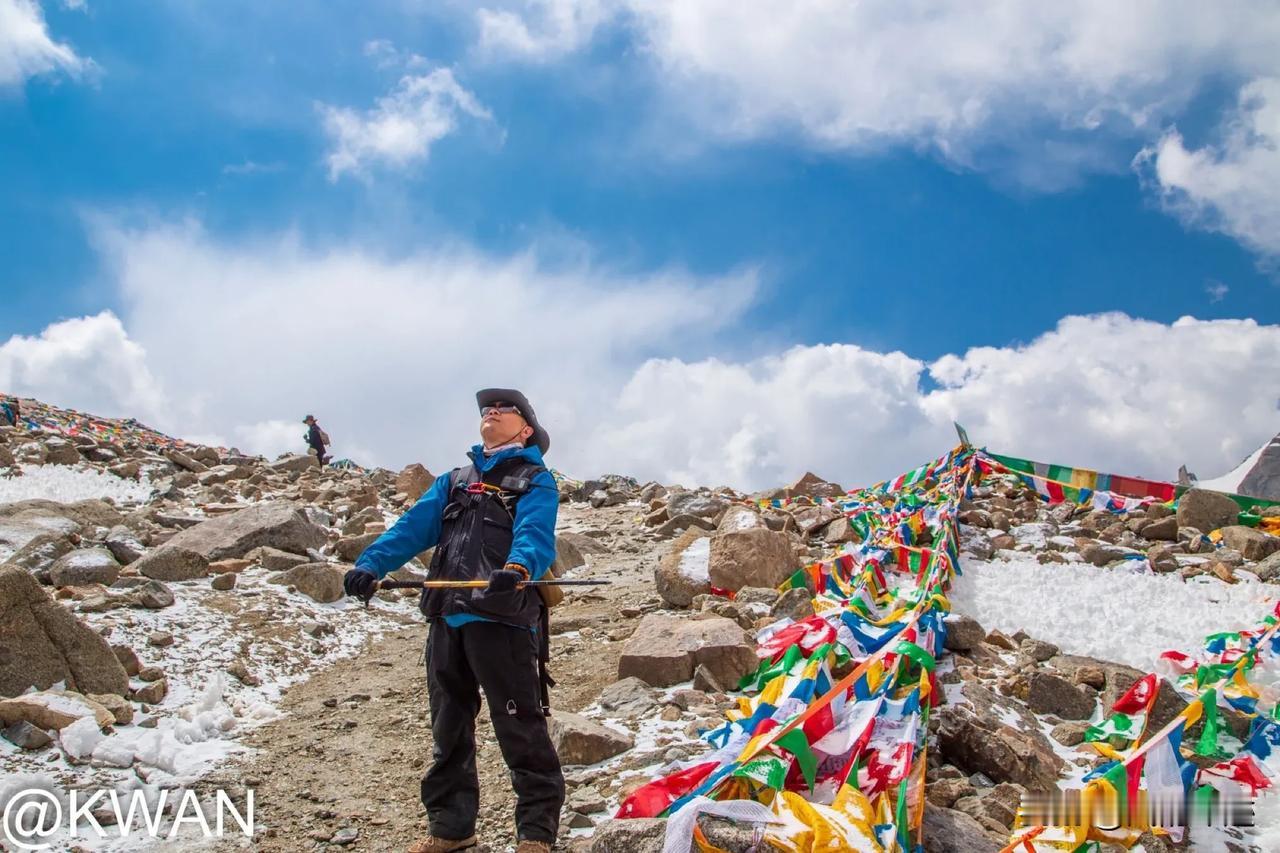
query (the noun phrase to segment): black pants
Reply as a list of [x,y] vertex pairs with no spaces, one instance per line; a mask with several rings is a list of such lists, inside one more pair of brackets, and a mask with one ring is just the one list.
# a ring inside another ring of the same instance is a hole
[[565,795],[564,780],[541,707],[536,635],[527,629],[486,622],[474,622],[452,629],[441,620],[432,620],[427,643],[426,664],[433,739],[433,763],[421,782],[421,796],[428,813],[432,835],[457,840],[474,835],[479,801],[479,788],[476,765],[475,720],[480,708],[479,688],[484,690],[495,735],[508,768],[517,800],[515,815],[518,838],[555,843],[559,814]]

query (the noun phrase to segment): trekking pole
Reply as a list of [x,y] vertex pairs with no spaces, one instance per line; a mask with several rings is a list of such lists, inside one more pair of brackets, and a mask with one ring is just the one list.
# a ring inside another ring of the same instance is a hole
[[[411,581],[381,580],[375,584],[375,590],[390,589],[451,589],[484,588],[488,586],[488,580],[415,580]],[[612,584],[611,580],[559,579],[522,581],[518,586],[595,586]]]
[[[417,580],[411,581],[381,580],[376,582],[373,591],[388,589],[474,589],[488,587],[488,580],[473,580],[469,581],[455,580]],[[597,586],[610,584],[611,580],[545,579],[547,580],[525,581],[519,586]],[[363,601],[367,609],[373,593]]]

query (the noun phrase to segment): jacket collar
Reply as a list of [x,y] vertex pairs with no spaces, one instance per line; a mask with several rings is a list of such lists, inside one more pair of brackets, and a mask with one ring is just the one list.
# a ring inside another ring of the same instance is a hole
[[540,451],[536,446],[532,445],[522,448],[507,448],[487,457],[484,454],[484,448],[482,444],[475,444],[467,454],[480,472],[485,472],[502,462],[519,458],[534,464],[545,465]]

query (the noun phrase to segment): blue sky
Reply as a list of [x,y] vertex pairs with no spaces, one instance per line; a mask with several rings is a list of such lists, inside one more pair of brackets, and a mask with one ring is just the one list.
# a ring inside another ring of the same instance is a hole
[[[889,64],[877,86],[860,87],[846,53],[872,50],[885,35],[871,28],[852,31],[847,44],[818,44],[796,69],[753,67],[731,44],[687,48],[671,21],[646,18],[623,3],[0,3],[39,18],[49,42],[74,51],[75,62],[40,59],[39,45],[0,47],[27,56],[24,69],[0,78],[0,253],[5,257],[0,339],[34,338],[58,322],[106,311],[156,360],[159,336],[145,334],[147,289],[133,248],[174,229],[196,229],[183,245],[216,249],[221,258],[258,257],[268,242],[317,258],[335,249],[356,252],[380,270],[410,264],[423,252],[461,252],[501,263],[529,252],[553,289],[560,275],[606,292],[673,277],[698,294],[730,279],[750,294],[718,321],[670,334],[636,338],[597,393],[624,407],[628,380],[648,357],[753,365],[792,348],[843,344],[928,362],[977,347],[1017,351],[1073,316],[1123,312],[1130,320],[1169,325],[1188,314],[1200,320],[1249,319],[1265,331],[1280,320],[1274,261],[1279,249],[1265,236],[1277,199],[1222,189],[1240,171],[1271,168],[1254,150],[1231,146],[1230,128],[1261,109],[1240,93],[1279,70],[1266,67],[1253,38],[1264,41],[1275,12],[1239,3],[1221,17],[1242,24],[1206,45],[1148,44],[1156,84],[1133,89],[1129,67],[1100,80],[1090,69],[1083,88],[1054,67],[1007,72],[997,66],[970,81]],[[393,105],[444,124],[419,139],[368,143],[379,99],[393,98],[402,80],[447,79],[444,94]],[[1206,458],[1217,467],[1279,425],[1263,417]],[[389,462],[406,461],[406,436],[368,436],[359,449]],[[342,147],[331,120],[339,111],[353,124],[354,164],[335,174],[331,158]],[[779,467],[675,465],[671,473],[752,478]],[[832,49],[832,73],[851,73],[848,97],[843,84],[824,89],[805,66]],[[984,92],[985,114],[912,105]],[[758,44],[756,12],[724,25],[727,39]],[[239,425],[193,416],[170,427],[226,435]],[[163,396],[175,380],[153,362],[147,368]],[[166,267],[173,290],[193,287],[180,266]],[[1085,59],[1117,48],[1078,37]],[[101,390],[87,397],[120,406],[130,397]],[[1199,167],[1177,169],[1179,154],[1206,154]],[[937,388],[937,377],[920,370],[920,389]],[[258,423],[279,422],[280,412],[251,413]],[[796,28],[827,29],[828,21],[797,21]],[[795,57],[794,45],[765,46]]]

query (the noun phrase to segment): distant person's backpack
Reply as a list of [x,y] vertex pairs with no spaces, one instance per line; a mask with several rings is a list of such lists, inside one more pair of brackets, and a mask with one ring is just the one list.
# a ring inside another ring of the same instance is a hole
[[317,425],[320,437],[322,442],[326,447],[332,444],[329,435],[324,430]]

